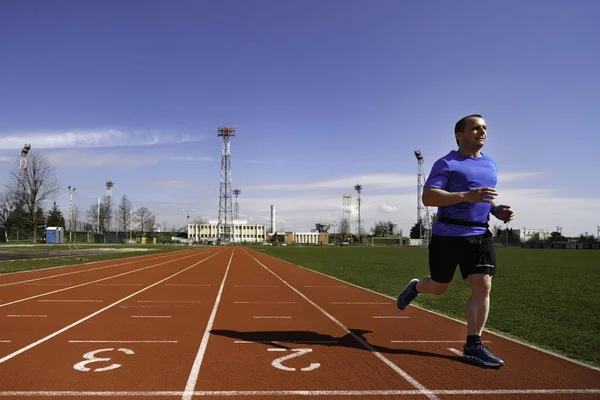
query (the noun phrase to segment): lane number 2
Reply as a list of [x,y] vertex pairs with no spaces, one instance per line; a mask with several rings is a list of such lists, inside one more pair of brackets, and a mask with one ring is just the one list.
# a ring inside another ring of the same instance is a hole
[[[112,359],[108,357],[104,358],[100,357],[96,357],[96,354],[103,352],[110,352],[115,350],[112,348],[105,348],[107,349],[102,349],[91,351],[83,355],[83,358],[87,361],[82,361],[74,365],[73,368],[76,370],[84,372],[92,371],[91,368],[85,366],[92,363],[109,361]],[[106,367],[98,368],[92,370],[95,372],[100,372],[112,370],[121,367],[121,364],[114,363]],[[131,349],[121,348],[117,350],[126,354],[130,355],[135,354]]]
[[[312,349],[308,348],[299,348],[297,349],[290,349],[293,353],[276,359],[271,363],[273,367],[286,371],[297,371],[297,369],[292,367],[283,366],[283,362],[312,352]],[[314,370],[320,367],[320,363],[312,363],[307,367],[302,368],[299,370],[305,372]],[[288,351],[287,349],[277,348],[269,348],[268,351],[275,352],[284,352]]]

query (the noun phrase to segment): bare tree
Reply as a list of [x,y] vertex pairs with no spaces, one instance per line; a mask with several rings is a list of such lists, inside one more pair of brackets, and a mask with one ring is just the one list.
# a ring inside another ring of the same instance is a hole
[[123,229],[124,233],[128,231],[132,223],[132,219],[133,207],[131,202],[126,195],[123,195],[119,204],[117,207],[116,216],[118,223]]
[[37,241],[38,219],[39,214],[38,209],[43,209],[44,202],[54,196],[59,190],[59,184],[56,178],[55,170],[46,157],[38,153],[30,153],[28,157],[27,169],[21,169],[16,166],[10,172],[10,182],[7,187],[10,196],[12,196],[18,204],[22,204],[27,217],[32,226],[33,242]]
[[341,234],[344,241],[348,236],[350,233],[350,224],[347,218],[346,219],[345,217],[341,219],[339,227],[339,231]]
[[79,219],[80,215],[81,212],[79,207],[77,206],[73,206],[72,211],[73,216],[73,220],[74,232],[78,232],[77,225],[78,227],[77,223]]
[[107,203],[106,200],[100,203],[100,214],[98,214],[98,204],[91,204],[87,212],[88,222],[92,223],[97,225],[97,232],[106,233],[107,224],[110,218],[107,207]]
[[155,222],[155,218],[153,214],[145,207],[140,207],[135,213],[135,221],[139,224],[140,230],[140,234],[143,235],[145,231],[149,231],[150,226],[153,230],[153,223]]
[[4,227],[9,230],[10,226],[11,218],[17,206],[16,199],[7,192],[3,192],[5,193],[0,193],[0,226]]

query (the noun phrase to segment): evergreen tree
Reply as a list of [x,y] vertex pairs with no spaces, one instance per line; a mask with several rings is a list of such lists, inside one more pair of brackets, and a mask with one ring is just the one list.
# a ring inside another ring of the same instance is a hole
[[47,221],[47,226],[54,227],[60,227],[65,228],[65,220],[62,212],[58,207],[55,201],[52,208],[48,214]]

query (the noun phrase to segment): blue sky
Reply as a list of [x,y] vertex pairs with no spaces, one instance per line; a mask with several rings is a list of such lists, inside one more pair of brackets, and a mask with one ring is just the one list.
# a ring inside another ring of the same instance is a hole
[[[170,226],[186,223],[182,208],[194,208],[194,216],[217,218],[221,146],[216,129],[224,124],[235,127],[238,135],[232,139],[232,184],[241,189],[240,212],[253,222],[267,223],[270,204],[277,206],[278,229],[309,230],[317,223],[340,220],[343,193],[353,193],[354,183],[363,184],[363,214],[367,228],[378,220],[394,220],[406,233],[416,219],[416,164],[413,149],[423,151],[427,173],[435,160],[455,148],[453,124],[465,114],[480,113],[487,119],[489,139],[484,152],[496,160],[500,166],[499,201],[513,206],[518,217],[510,226],[549,229],[562,225],[564,234],[595,233],[600,221],[600,190],[591,177],[600,167],[597,154],[600,147],[596,120],[600,106],[600,29],[597,21],[600,5],[597,1],[402,1],[398,0],[254,1],[6,1],[0,6],[0,168],[9,171],[24,142],[51,159],[63,188],[55,201],[68,212],[68,184],[77,187],[73,201],[84,213],[104,192],[104,181],[114,180],[113,197],[127,194],[136,207],[146,206]],[[0,184],[8,180],[8,172],[0,174]]]

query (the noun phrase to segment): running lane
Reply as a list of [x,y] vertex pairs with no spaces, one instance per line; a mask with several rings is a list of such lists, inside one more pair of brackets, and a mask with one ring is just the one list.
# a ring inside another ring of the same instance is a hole
[[377,356],[356,338],[362,336],[362,332],[350,332],[338,321],[329,317],[299,293],[295,291],[255,261],[244,251],[236,251],[209,337],[206,353],[202,355],[194,388],[197,394],[207,396],[216,391],[232,396],[239,392],[240,398],[250,395],[266,397],[273,390],[275,398],[296,398],[295,391],[324,391],[329,394],[319,395],[318,399],[343,398],[344,391],[358,391],[359,396],[369,390],[379,390],[383,389],[416,391],[423,388],[419,383],[407,376],[382,355]]
[[464,363],[460,357],[466,331],[464,324],[415,307],[410,307],[404,311],[397,310],[394,299],[330,278],[252,250],[247,252],[280,279],[279,284],[286,282],[346,326],[361,334],[361,338],[428,389],[443,391],[435,395],[442,399],[457,398],[481,399],[485,398],[528,399],[549,396],[562,399],[600,399],[600,371],[555,356],[487,332],[483,336],[494,353],[505,360],[506,366],[497,370],[483,369]]
[[[21,379],[33,382],[41,382],[38,375],[26,373],[30,365],[39,365],[45,360],[50,360],[50,364],[64,361],[66,347],[59,344],[61,351],[47,359],[39,355],[40,350],[44,355],[46,346],[56,342],[71,330],[104,316],[109,310],[113,310],[136,293],[142,293],[157,282],[163,280],[208,257],[215,254],[215,250],[206,252],[201,250],[169,260],[163,260],[160,265],[150,264],[151,268],[103,281],[107,286],[88,285],[52,295],[30,300],[0,309],[2,325],[0,349],[0,388],[4,389],[7,384],[17,383]],[[100,327],[94,329],[95,333],[102,334],[109,327],[115,326],[109,319]],[[54,368],[48,365],[49,372]],[[113,335],[118,338],[118,332]]]

